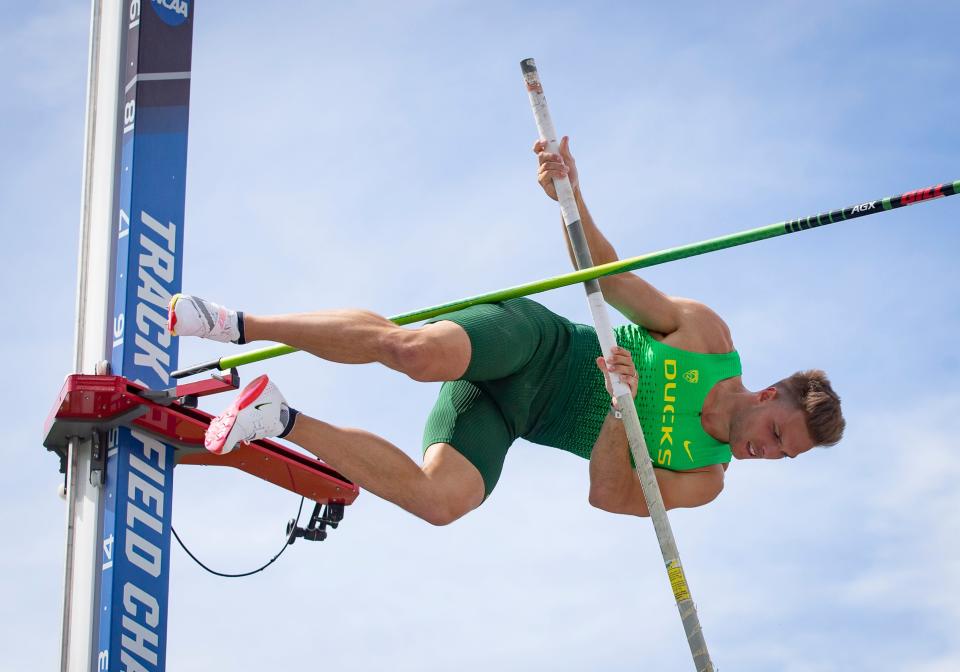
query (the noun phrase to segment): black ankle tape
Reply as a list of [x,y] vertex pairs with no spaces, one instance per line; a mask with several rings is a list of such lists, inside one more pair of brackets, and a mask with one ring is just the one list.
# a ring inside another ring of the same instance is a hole
[[239,336],[235,344],[245,344],[244,321],[244,316],[242,311],[237,311],[238,328]]
[[282,432],[278,436],[278,438],[284,438],[291,432],[294,427],[295,421],[299,414],[299,411],[291,407],[288,407],[288,411],[289,415],[285,426]]

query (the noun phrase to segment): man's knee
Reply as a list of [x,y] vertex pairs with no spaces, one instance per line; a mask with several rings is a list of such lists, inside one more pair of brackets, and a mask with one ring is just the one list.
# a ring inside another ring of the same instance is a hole
[[442,503],[430,506],[421,517],[427,522],[435,526],[445,526],[450,524],[462,517],[472,509],[453,506],[447,503]]
[[431,339],[425,338],[419,331],[397,330],[389,333],[385,343],[386,365],[407,375],[415,380],[428,382],[432,367],[432,361],[437,355],[437,349]]
[[420,492],[417,515],[432,525],[441,526],[448,525],[481,505],[485,497],[485,487],[481,476],[474,466],[447,444],[435,444],[428,449],[423,469],[429,485]]
[[432,525],[443,526],[451,524],[479,506],[483,500],[482,490],[475,493],[473,488],[464,486],[453,492],[438,489],[421,498],[416,513],[419,517]]
[[420,382],[432,382],[454,380],[462,375],[469,360],[469,340],[463,331],[462,336],[456,332],[463,329],[457,328],[436,329],[424,328],[413,330],[399,329],[388,334],[384,344],[387,360],[385,364]]

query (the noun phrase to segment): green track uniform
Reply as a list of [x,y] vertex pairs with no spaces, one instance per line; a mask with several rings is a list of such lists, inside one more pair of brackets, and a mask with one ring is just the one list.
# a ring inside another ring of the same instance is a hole
[[[589,458],[611,402],[595,360],[602,354],[594,328],[573,323],[526,298],[491,304],[478,305],[440,317],[458,324],[468,333],[472,348],[470,365],[461,379],[445,383],[426,423],[423,450],[435,443],[449,443],[469,460],[483,476],[486,497],[492,492],[500,475],[508,447],[519,437]],[[640,379],[636,405],[653,465],[672,470],[684,470],[731,461],[730,447],[705,433],[700,424],[700,411],[708,392],[717,381],[742,373],[738,353],[714,354],[691,353],[656,341],[639,325],[616,327],[617,343],[631,352]]]

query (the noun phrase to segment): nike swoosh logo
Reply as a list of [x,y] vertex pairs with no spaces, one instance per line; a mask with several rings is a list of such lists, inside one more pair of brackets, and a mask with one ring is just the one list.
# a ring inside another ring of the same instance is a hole
[[693,458],[690,450],[689,447],[692,443],[692,441],[686,440],[683,443],[683,447],[692,462]]
[[262,402],[264,403],[257,404],[253,407],[256,409],[261,411],[261,407],[268,405],[269,405],[273,402]]

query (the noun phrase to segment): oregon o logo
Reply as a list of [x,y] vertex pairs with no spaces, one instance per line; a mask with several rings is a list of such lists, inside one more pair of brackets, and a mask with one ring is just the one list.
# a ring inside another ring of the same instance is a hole
[[167,24],[173,26],[177,26],[182,24],[188,19],[189,13],[189,0],[151,0],[151,4],[154,10],[161,19]]

